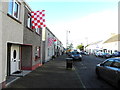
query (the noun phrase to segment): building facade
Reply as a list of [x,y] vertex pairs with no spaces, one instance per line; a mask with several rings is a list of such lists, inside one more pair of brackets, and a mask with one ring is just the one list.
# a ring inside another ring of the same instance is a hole
[[[6,82],[7,77],[11,76],[12,75],[16,75],[22,72],[24,70],[33,70],[42,65],[41,52],[42,48],[41,50],[42,30],[40,29],[31,29],[31,25],[30,12],[32,11],[28,5],[22,0],[9,0],[9,2],[0,1],[0,18],[2,22],[0,22],[1,23],[0,30],[0,42],[1,40],[0,47],[0,68],[0,86],[1,84],[3,88],[4,87]],[[17,71],[17,74],[16,73]]]
[[32,11],[28,5],[24,2],[24,8],[25,6],[24,11],[24,25],[23,34],[23,38],[22,53],[22,70],[33,70],[37,67],[41,65],[42,65],[41,53],[42,47],[41,49],[42,39],[42,31],[41,27],[40,29],[36,28],[38,29],[32,29],[31,18],[30,18],[31,16],[30,12]]
[[[62,44],[50,30],[46,27],[45,30],[45,39],[46,40],[42,41],[43,32],[42,34],[43,29],[42,28],[38,29],[32,29],[31,19],[31,15],[30,12],[32,11],[28,4],[23,0],[9,0],[6,2],[3,1],[5,0],[0,0],[0,21],[1,19],[0,26],[0,68],[0,88],[4,88],[6,86],[8,77],[12,76],[13,75],[18,75],[24,71],[25,70],[34,70],[38,67],[42,65],[42,63],[46,62],[52,59],[53,56],[61,55],[62,48],[63,48]],[[59,52],[60,54],[57,53]],[[55,40],[57,41],[54,41]],[[55,42],[57,43],[54,43]]]
[[43,41],[43,55],[42,53],[43,57],[43,63],[44,63],[51,60],[52,58],[55,54],[55,46],[54,42],[55,36],[48,28],[47,26],[45,29],[45,35],[44,33],[45,37],[45,41]]
[[61,53],[64,52],[63,44],[61,42],[50,30],[48,27],[46,27],[44,37],[45,35],[45,40],[43,42],[43,52],[42,56],[43,60],[42,58],[43,62],[44,63],[51,60],[52,59],[57,57],[63,54]]
[[88,52],[93,54],[98,51],[107,52],[111,54],[115,52],[116,51],[120,51],[120,45],[119,47],[120,43],[120,34],[115,34],[117,35],[114,35],[103,41],[101,41],[96,43],[90,44],[87,48],[86,46],[86,51],[88,51]]
[[2,7],[1,11],[2,17],[2,28],[0,29],[2,32],[2,48],[1,52],[0,50],[2,59],[1,63],[2,65],[2,69],[1,71],[2,75],[1,74],[0,76],[2,76],[2,80],[1,78],[0,84],[1,82],[3,86],[5,85],[6,77],[12,74],[16,71],[19,71],[20,69],[20,63],[21,57],[20,59],[21,54],[20,52],[21,48],[21,44],[23,44],[23,29],[24,13],[24,8],[23,3],[22,5],[20,1],[11,2],[7,2],[1,1],[2,5],[1,7]]

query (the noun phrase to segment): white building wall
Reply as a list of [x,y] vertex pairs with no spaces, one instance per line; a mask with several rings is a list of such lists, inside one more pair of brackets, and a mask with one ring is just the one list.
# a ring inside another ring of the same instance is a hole
[[115,50],[119,50],[118,47],[118,42],[116,41],[117,42],[105,43],[103,44],[105,49],[115,51]]
[[[2,81],[2,23],[1,21],[0,23],[0,90],[2,87],[2,83],[1,85]],[[0,20],[2,21],[2,14],[1,9],[2,11],[2,4],[0,0]]]
[[120,40],[118,43],[118,51],[120,51]]
[[118,34],[120,34],[120,0],[118,3]]
[[1,23],[0,25],[2,25],[2,33],[0,31],[0,34],[2,34],[2,41],[1,42],[3,43],[0,43],[2,46],[1,45],[2,49],[0,49],[0,51],[2,51],[0,55],[1,55],[0,60],[2,60],[2,63],[1,62],[0,64],[2,64],[2,82],[4,82],[6,80],[7,72],[7,42],[19,44],[23,44],[23,23],[24,19],[23,21],[24,17],[22,16],[24,16],[23,12],[24,12],[23,6],[21,3],[20,16],[20,20],[21,24],[16,21],[7,15],[8,11],[8,2],[2,2],[2,6],[3,6],[0,12],[2,12],[2,24]]
[[46,32],[45,38],[46,36],[45,40],[46,38],[45,43],[45,62],[49,61],[54,54],[54,44],[53,42],[51,46],[48,46],[48,38],[54,38],[54,37],[50,31],[46,29],[46,30],[45,34]]

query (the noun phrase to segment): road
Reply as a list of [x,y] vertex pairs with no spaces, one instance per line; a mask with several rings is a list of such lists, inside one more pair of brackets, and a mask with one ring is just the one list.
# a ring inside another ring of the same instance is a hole
[[105,59],[98,57],[96,57],[92,55],[88,56],[83,56],[83,60],[81,61],[74,61],[73,66],[75,67],[76,71],[76,73],[81,81],[82,81],[83,86],[86,88],[109,88],[116,89],[114,87],[109,84],[105,81],[101,79],[99,79],[96,77],[95,70],[96,64],[97,64],[105,60]]

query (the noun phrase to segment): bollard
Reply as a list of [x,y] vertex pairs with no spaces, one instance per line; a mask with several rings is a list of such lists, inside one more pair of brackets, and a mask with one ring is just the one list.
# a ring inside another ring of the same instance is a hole
[[66,58],[66,69],[72,69],[73,59],[74,58]]

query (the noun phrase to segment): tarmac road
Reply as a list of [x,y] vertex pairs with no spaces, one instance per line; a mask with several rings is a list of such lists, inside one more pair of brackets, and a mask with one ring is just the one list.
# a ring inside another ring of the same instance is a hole
[[76,70],[76,72],[80,78],[82,82],[82,84],[83,84],[85,88],[107,88],[116,89],[114,87],[109,84],[105,81],[101,79],[98,79],[96,76],[95,72],[95,68],[96,64],[97,64],[105,60],[105,59],[98,57],[96,57],[92,55],[88,56],[83,56],[83,60],[81,61],[74,61],[74,64],[73,64]]

